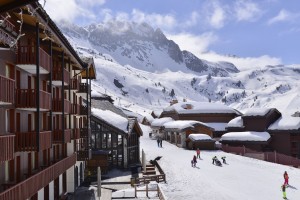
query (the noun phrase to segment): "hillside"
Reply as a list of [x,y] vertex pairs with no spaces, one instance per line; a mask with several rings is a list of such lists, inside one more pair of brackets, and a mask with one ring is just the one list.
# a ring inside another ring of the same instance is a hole
[[299,85],[300,65],[284,66],[268,66],[241,71],[231,63],[223,62],[213,63],[198,58],[188,51],[181,51],[178,45],[172,41],[167,39],[159,29],[155,30],[147,24],[122,23],[118,24],[107,24],[91,25],[85,28],[74,25],[66,24],[60,25],[63,32],[80,55],[93,56],[97,70],[97,80],[93,82],[93,90],[111,95],[117,105],[141,112],[156,109],[160,109],[168,105],[170,100],[175,98],[181,101],[185,98],[190,101],[203,101],[222,102],[242,111],[252,107],[275,107],[285,114],[290,115],[300,110]]

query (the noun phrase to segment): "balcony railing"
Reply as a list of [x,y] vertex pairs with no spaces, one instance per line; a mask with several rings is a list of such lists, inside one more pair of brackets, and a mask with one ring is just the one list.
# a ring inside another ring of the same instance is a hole
[[80,131],[80,138],[90,138],[91,134],[91,129],[89,128],[81,128]]
[[72,129],[65,129],[64,133],[63,130],[54,130],[53,133],[53,143],[67,143],[71,142],[71,137]]
[[53,73],[53,81],[62,81],[63,79],[64,84],[69,85],[70,83],[70,72],[68,72],[65,68],[64,71],[64,77],[62,77],[62,72],[61,67],[60,69],[54,70]]
[[12,200],[27,199],[34,195],[35,194],[41,189],[47,186],[50,182],[54,180],[58,177],[63,173],[65,172],[76,163],[76,154],[74,154],[57,162],[41,171],[37,173],[25,180],[13,186],[1,193],[0,194],[0,200]]
[[14,158],[14,143],[15,135],[0,135],[0,164],[5,161],[10,160]]
[[[78,79],[77,78],[73,78],[71,79],[70,80],[70,87],[71,90],[75,90],[78,91],[79,89],[79,84],[80,84]],[[65,88],[65,89],[69,89],[70,88]]]
[[[62,103],[61,99],[53,99],[52,104],[52,108],[53,112],[61,112],[62,114]],[[71,102],[68,100],[64,99],[64,113],[71,113]]]
[[39,95],[40,101],[40,107],[41,109],[50,110],[51,100],[51,94],[41,90],[40,89],[39,94],[36,89],[16,89],[16,107],[19,108],[36,108],[36,95]]
[[80,114],[80,105],[76,104],[72,104],[71,107],[71,114],[78,115]]
[[92,150],[90,149],[86,150],[78,150],[77,153],[77,160],[79,161],[83,161],[90,160],[92,157]]
[[78,128],[74,128],[73,131],[72,138],[70,139],[80,139],[80,129]]
[[15,93],[14,95],[15,81],[13,80],[0,75],[0,105],[1,103],[1,102],[13,104],[11,103],[14,103],[14,99]]
[[[36,47],[34,46],[19,46],[18,49],[17,61],[17,65],[36,65]],[[42,48],[39,48],[39,57],[40,55],[39,62],[39,66],[41,67],[49,73],[50,72],[50,68],[51,58]],[[31,73],[35,73],[35,71],[30,71]]]
[[39,151],[51,148],[51,131],[43,131],[39,133],[39,148],[38,150],[37,144],[37,140],[38,140],[36,132],[17,132],[15,135],[15,151]]
[[6,30],[11,32],[15,32],[15,26],[6,18],[2,15],[0,15],[0,19],[4,21],[1,23],[1,26],[5,28]]
[[79,85],[79,89],[78,93],[87,93],[88,89],[90,90],[90,85],[89,85],[86,83],[80,83]]

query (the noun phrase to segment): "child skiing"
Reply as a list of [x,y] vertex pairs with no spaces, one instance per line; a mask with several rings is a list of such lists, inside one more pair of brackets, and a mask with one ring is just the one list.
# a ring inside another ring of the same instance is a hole
[[215,162],[217,158],[215,155],[212,159],[212,164],[215,164]]
[[226,164],[226,157],[224,156],[222,157],[221,158],[224,164]]
[[197,159],[197,158],[194,154],[193,158],[192,162],[193,160],[193,167],[196,167]]
[[200,151],[198,147],[196,151],[197,155],[197,158],[201,159],[200,158]]
[[285,171],[283,176],[284,178],[284,185],[287,186],[289,185],[288,181],[289,177],[286,171]]
[[286,194],[286,186],[283,184],[281,187],[283,194],[283,199],[287,199]]

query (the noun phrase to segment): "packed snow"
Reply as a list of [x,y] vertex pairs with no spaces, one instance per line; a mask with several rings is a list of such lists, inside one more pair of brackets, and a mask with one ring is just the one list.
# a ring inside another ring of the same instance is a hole
[[229,132],[222,135],[220,141],[268,141],[270,138],[270,134],[267,132],[261,132],[249,131],[246,131],[242,132]]
[[268,129],[271,130],[296,130],[300,129],[300,117],[294,117],[286,116],[282,116],[275,122],[271,125],[270,125]]
[[237,117],[228,122],[227,127],[242,127],[243,125],[243,121],[241,116]]
[[187,137],[189,138],[193,141],[206,140],[212,140],[212,139],[209,135],[205,134],[198,133],[194,133],[192,134],[191,134]]
[[[178,147],[165,141],[163,143],[163,148],[158,148],[155,140],[151,140],[147,135],[150,130],[148,127],[141,125],[145,133],[141,140],[141,148],[146,152],[146,160],[152,160],[158,156],[163,156],[158,162],[166,174],[167,183],[161,183],[161,186],[168,200],[239,200],[276,200],[282,199],[281,185],[284,183],[283,174],[285,170],[290,176],[289,182],[290,186],[286,189],[288,200],[299,200],[300,194],[300,170],[292,167],[276,164],[236,155],[222,152],[224,151],[200,151],[201,159],[199,159],[195,168],[191,167],[191,159],[197,153],[192,150],[186,150]],[[220,167],[212,164],[212,157],[216,155],[219,159],[225,155],[227,163]]]
[[164,125],[166,123],[171,121],[175,121],[170,117],[162,117],[164,118],[159,118],[155,119],[151,122],[151,126],[156,127],[160,127]]

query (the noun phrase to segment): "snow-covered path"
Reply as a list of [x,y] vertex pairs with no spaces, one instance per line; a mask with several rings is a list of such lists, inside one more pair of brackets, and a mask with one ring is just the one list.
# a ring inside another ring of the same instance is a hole
[[[145,151],[147,160],[151,160],[158,156],[162,156],[159,163],[166,174],[167,184],[162,184],[162,189],[169,200],[255,200],[273,200],[282,199],[281,185],[284,183],[283,174],[286,170],[290,177],[289,182],[292,187],[287,189],[287,196],[289,200],[300,200],[300,169],[271,163],[226,153],[219,151],[201,151],[201,160],[198,160],[196,168],[191,167],[191,160],[196,151],[187,150],[177,147],[163,140],[162,148],[158,148],[156,140],[153,140],[148,137],[148,127],[141,125],[145,134],[141,139],[141,148]],[[212,157],[216,155],[220,161],[221,156],[226,156],[228,164],[221,167],[212,165]]]

